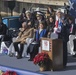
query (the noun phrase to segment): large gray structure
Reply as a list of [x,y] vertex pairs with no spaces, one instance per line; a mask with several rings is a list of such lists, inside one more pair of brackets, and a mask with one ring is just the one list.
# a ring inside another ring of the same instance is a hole
[[[33,10],[37,8],[38,7],[40,7],[42,11],[43,10],[47,8],[47,6],[51,6],[50,5],[54,7],[54,8],[63,7],[65,2],[67,6],[68,4],[68,0],[14,0],[15,2],[16,6],[15,4],[15,7],[13,11],[13,15],[19,15],[21,13],[22,9],[22,8],[26,8],[26,10],[32,8]],[[2,16],[6,16],[11,15],[11,12],[9,8],[7,7],[6,6],[6,1],[5,3],[6,0],[0,0],[0,13]],[[8,0],[9,1],[11,0]],[[13,1],[13,0],[12,0],[12,1]]]

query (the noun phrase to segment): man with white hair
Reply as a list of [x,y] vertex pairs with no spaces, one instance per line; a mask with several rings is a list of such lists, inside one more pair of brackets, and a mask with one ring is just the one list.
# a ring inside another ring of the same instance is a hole
[[56,18],[54,31],[58,34],[58,38],[60,38],[60,35],[63,23],[64,17],[63,12],[62,14],[61,10],[57,10],[56,14]]
[[[28,23],[24,22],[22,24],[22,28],[20,28],[20,34],[19,32],[17,40],[13,43],[15,50],[18,54],[17,59],[23,58],[22,57],[23,50],[24,46],[24,43],[26,43],[26,38],[32,38],[33,36],[33,32],[34,34],[33,29],[34,28],[30,28],[27,24]],[[20,44],[20,48],[19,49],[18,44]]]

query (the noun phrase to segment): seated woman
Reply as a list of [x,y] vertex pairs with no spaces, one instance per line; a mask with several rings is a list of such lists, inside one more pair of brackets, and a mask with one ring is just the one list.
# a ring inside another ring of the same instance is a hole
[[35,56],[36,55],[37,55],[40,44],[40,41],[42,37],[46,37],[47,35],[47,31],[48,30],[44,29],[44,22],[40,22],[39,27],[39,28],[35,33],[35,37],[34,42],[32,42],[29,46],[27,50],[27,55],[29,53],[30,54],[30,58],[29,61],[32,61]]
[[[22,28],[20,28],[20,32],[16,41],[13,43],[15,50],[18,54],[17,58],[19,59],[22,58],[23,49],[24,47],[24,43],[26,43],[26,38],[32,38],[33,36],[33,32],[34,34],[33,30],[35,29],[29,27],[26,23],[27,22],[23,22],[22,24]],[[18,44],[20,44],[20,48],[19,49]]]

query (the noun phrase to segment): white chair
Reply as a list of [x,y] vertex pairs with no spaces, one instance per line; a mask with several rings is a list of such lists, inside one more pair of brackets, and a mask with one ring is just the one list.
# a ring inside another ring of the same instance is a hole
[[[24,45],[23,54],[22,52],[22,57],[29,57],[26,52],[27,49],[30,43],[32,42],[33,38],[28,38],[27,37],[26,42]],[[16,54],[15,56],[17,56],[17,51],[16,53],[13,45],[12,47],[12,51],[10,51]],[[14,38],[13,37],[13,42],[15,42],[18,37]],[[17,45],[20,47],[20,44]]]
[[24,47],[22,57],[29,57],[31,56],[27,55],[26,51],[30,43],[32,42],[33,38],[27,38],[26,40],[26,44],[25,42]]
[[12,49],[13,45],[11,42],[11,45],[8,47],[6,46],[4,41],[2,42],[1,43],[1,49],[0,53],[2,53],[4,48],[6,48],[8,50],[8,54],[7,52],[8,56],[10,52],[14,50],[12,50],[13,48]]
[[0,38],[3,36],[5,35],[0,35]]
[[39,53],[41,53],[41,47],[39,47]]
[[71,53],[69,54],[74,55],[75,53],[73,49],[74,49],[73,39],[74,40],[75,39],[75,35],[70,35],[69,38],[69,40],[67,44],[68,53]]

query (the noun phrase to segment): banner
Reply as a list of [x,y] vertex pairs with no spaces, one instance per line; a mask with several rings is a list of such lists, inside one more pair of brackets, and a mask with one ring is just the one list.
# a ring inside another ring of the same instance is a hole
[[50,48],[49,45],[50,47],[49,41],[46,40],[42,40],[42,50],[49,51],[50,49]]
[[72,15],[75,19],[76,17],[76,0],[69,0],[69,11],[70,15]]

